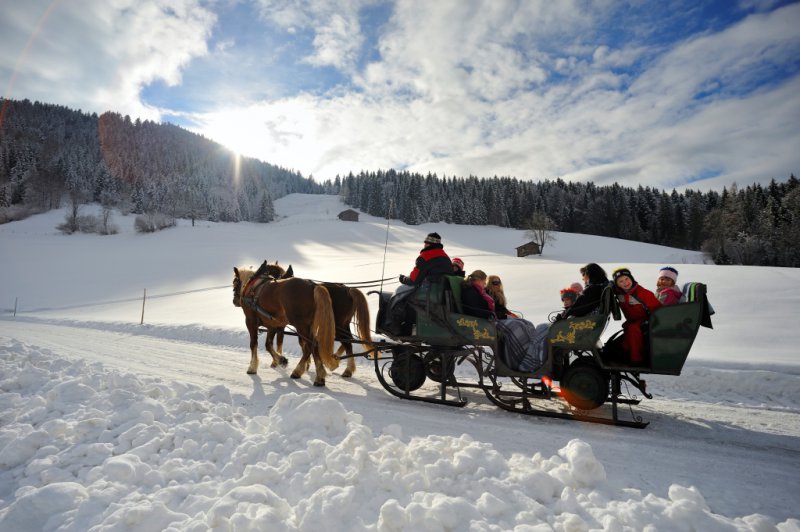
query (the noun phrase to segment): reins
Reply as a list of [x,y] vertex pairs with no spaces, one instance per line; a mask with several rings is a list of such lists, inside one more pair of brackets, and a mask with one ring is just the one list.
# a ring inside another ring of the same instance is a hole
[[345,282],[323,281],[312,279],[307,279],[317,284],[334,284],[341,285],[354,288],[368,288],[382,286],[385,281],[390,281],[397,278],[391,277],[386,278],[367,281]]

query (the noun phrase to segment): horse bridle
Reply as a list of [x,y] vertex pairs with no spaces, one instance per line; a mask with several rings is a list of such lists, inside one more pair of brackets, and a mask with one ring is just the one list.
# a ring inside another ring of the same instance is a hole
[[241,280],[237,274],[233,281],[233,302],[234,306],[239,307],[241,306]]

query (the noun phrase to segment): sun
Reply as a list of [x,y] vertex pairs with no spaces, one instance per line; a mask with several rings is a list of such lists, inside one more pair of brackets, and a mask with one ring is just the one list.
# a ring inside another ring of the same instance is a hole
[[229,110],[216,112],[206,117],[205,124],[202,130],[204,135],[228,148],[240,156],[259,157],[259,152],[263,152],[266,135],[263,124],[261,126],[244,110]]

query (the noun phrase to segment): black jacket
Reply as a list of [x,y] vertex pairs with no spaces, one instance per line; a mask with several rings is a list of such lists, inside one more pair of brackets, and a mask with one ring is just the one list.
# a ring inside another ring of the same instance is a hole
[[490,318],[494,316],[493,312],[489,308],[488,302],[483,298],[475,287],[470,284],[468,284],[462,287],[462,305],[466,314],[482,318]]
[[603,290],[608,284],[607,282],[601,283],[589,284],[572,305],[561,314],[562,319],[572,316],[579,317],[585,316],[596,310],[599,306],[601,302],[601,297]]

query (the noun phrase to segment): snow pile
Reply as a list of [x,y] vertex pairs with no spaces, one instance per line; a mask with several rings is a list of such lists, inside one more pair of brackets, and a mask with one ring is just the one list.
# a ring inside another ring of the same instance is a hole
[[733,518],[712,513],[698,489],[672,484],[665,496],[611,487],[606,470],[588,443],[576,438],[548,458],[532,448],[530,455],[504,456],[489,443],[477,441],[467,435],[414,437],[405,443],[400,425],[387,425],[378,436],[329,394],[282,394],[268,412],[258,412],[225,386],[201,387],[111,371],[98,364],[75,363],[10,339],[0,345],[0,524],[2,530],[234,530],[457,530],[558,529],[573,530],[708,529],[797,530],[800,522],[792,518],[780,524],[758,514]]

